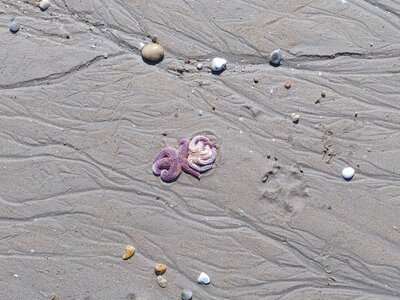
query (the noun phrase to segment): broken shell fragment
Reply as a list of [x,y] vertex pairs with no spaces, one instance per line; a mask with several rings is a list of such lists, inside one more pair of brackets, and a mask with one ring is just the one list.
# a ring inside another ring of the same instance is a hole
[[123,255],[123,259],[126,260],[133,256],[135,252],[135,248],[132,246],[129,245],[125,246],[125,249]]
[[167,287],[167,281],[164,277],[160,275],[161,276],[157,276],[157,281],[160,287],[164,288]]
[[166,272],[167,268],[167,266],[166,265],[161,263],[157,263],[155,266],[155,271],[156,275],[162,275]]
[[292,113],[291,115],[293,123],[298,123],[300,119],[300,114],[298,113]]

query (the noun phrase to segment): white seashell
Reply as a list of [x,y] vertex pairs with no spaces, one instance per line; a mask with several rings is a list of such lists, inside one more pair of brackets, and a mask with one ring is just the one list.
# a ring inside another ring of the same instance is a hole
[[40,0],[39,7],[42,11],[43,11],[47,10],[50,6],[50,2],[47,0],[42,0],[41,2]]
[[167,287],[167,281],[164,277],[160,275],[161,276],[157,276],[157,280],[160,287],[164,288]]
[[200,70],[203,68],[203,64],[202,63],[198,63],[197,65],[197,69]]
[[144,47],[146,44],[147,43],[141,42],[139,44],[139,50],[141,51]]
[[276,66],[280,65],[281,61],[283,57],[282,55],[282,51],[279,49],[272,51],[269,57],[269,60],[272,65]]
[[298,123],[300,119],[300,114],[298,113],[292,113],[291,115],[293,123]]
[[342,170],[342,174],[343,178],[347,180],[351,180],[353,177],[355,173],[355,170],[351,167],[347,167]]
[[220,72],[226,69],[226,67],[227,61],[225,59],[216,57],[212,60],[212,64],[211,68],[213,72]]
[[197,280],[198,283],[201,284],[208,285],[210,282],[210,278],[206,273],[202,272],[199,276]]

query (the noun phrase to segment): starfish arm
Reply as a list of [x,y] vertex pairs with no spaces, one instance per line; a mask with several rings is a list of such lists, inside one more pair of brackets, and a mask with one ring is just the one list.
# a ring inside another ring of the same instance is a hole
[[216,159],[217,153],[214,147],[213,149],[212,147],[211,152],[211,156],[207,159],[200,159],[199,164],[204,165],[209,165],[213,163]]
[[192,161],[188,161],[188,163],[191,169],[195,169],[194,170],[199,172],[202,173],[212,168],[214,166],[210,164],[208,165],[204,165],[202,166],[197,164]]
[[189,149],[194,152],[196,151],[196,145],[200,142],[204,143],[203,144],[203,146],[205,146],[207,145],[211,147],[214,147],[214,145],[207,137],[200,135],[199,135],[192,138],[189,144]]
[[155,158],[153,162],[154,163],[159,160],[163,158],[170,157],[172,158],[173,157],[177,156],[177,150],[171,147],[164,147],[160,152]]
[[190,167],[189,163],[183,163],[181,167],[182,167],[182,170],[186,173],[191,175],[199,179],[200,179],[200,173],[194,169]]
[[167,182],[171,182],[175,179],[177,178],[181,171],[181,166],[177,163],[173,163],[169,166],[171,167],[167,170],[165,169],[161,171],[161,179]]
[[152,166],[152,170],[155,175],[160,175],[163,169],[164,170],[169,169],[171,165],[171,159],[169,158],[161,158],[154,162]]
[[181,139],[179,143],[180,147],[179,146],[178,154],[177,154],[180,159],[186,158],[188,156],[189,150],[189,140],[187,139]]

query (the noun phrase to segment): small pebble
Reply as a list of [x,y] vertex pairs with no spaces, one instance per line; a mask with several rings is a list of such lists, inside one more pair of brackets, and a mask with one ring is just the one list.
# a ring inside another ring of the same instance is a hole
[[197,65],[197,69],[200,70],[203,68],[203,64],[199,63]]
[[39,7],[42,11],[43,11],[47,10],[50,6],[50,2],[47,0],[42,0],[41,2],[40,0]]
[[188,290],[183,290],[181,293],[181,300],[191,300],[193,296],[193,295],[192,291]]
[[165,274],[166,270],[167,270],[167,266],[166,265],[161,263],[157,263],[155,266],[155,271],[156,275],[161,275]]
[[300,114],[298,113],[292,113],[291,115],[293,123],[298,123],[300,118]]
[[254,80],[254,83],[258,83],[259,81],[260,80],[256,77],[252,80]]
[[325,90],[321,92],[321,97],[324,98],[326,97],[326,91]]
[[286,89],[290,89],[291,88],[291,84],[288,80],[287,82],[285,82],[284,86]]
[[282,51],[279,49],[272,51],[269,57],[269,61],[272,65],[276,66],[280,65],[281,61],[283,57],[282,55]]
[[9,24],[9,30],[13,33],[15,34],[16,33],[20,30],[20,25],[14,20],[12,20]]
[[355,173],[355,170],[351,167],[347,167],[342,170],[342,175],[344,179],[348,181],[352,179]]
[[126,260],[133,256],[135,252],[135,248],[133,246],[128,245],[124,247],[126,248],[125,249],[123,255],[122,259]]
[[225,70],[226,68],[227,61],[225,59],[217,57],[212,60],[212,64],[211,68],[213,72],[221,72]]
[[154,43],[150,43],[150,44],[144,46],[142,50],[141,49],[142,56],[144,59],[152,62],[157,62],[163,59],[164,55],[164,50],[162,46],[158,44]]
[[190,60],[185,60],[184,63],[186,64],[190,64]]
[[157,280],[160,287],[164,288],[167,287],[167,281],[164,277],[160,275],[161,276],[157,276]]
[[210,282],[210,278],[206,273],[202,272],[199,276],[197,280],[198,283],[201,284],[208,285]]
[[199,110],[198,113],[199,116],[202,116],[203,115],[203,111],[201,110]]
[[140,42],[139,45],[139,50],[142,51],[142,50],[146,45],[146,43],[142,42]]

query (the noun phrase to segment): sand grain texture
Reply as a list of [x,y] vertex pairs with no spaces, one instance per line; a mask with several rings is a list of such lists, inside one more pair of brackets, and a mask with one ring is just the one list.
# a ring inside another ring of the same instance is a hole
[[[53,0],[47,12],[41,12],[33,1],[5,1],[0,2],[0,266],[0,299],[43,299],[53,292],[63,299],[177,299],[182,289],[191,289],[196,299],[400,299],[400,103],[400,3],[396,1],[211,1],[199,0],[143,1]],[[220,150],[217,166],[199,181],[184,173],[172,184],[165,184],[151,173],[152,160],[163,146],[176,146],[179,139],[203,133],[215,140]],[[164,60],[155,66],[143,63],[138,47],[144,37],[155,35],[166,51]],[[154,264],[159,261],[168,265],[168,288],[161,289],[154,274]],[[228,69],[218,76],[210,74],[211,59],[217,56],[228,60]],[[269,52],[280,47],[286,56],[283,64],[276,68],[267,63]],[[339,175],[346,165],[357,170],[354,179],[347,183]],[[120,257],[126,244],[136,247],[136,254],[126,262]],[[211,276],[211,285],[201,286],[195,282],[201,271]],[[9,32],[8,23],[14,16],[22,27],[16,35]],[[290,119],[293,112],[301,112],[300,122],[294,125]],[[195,69],[198,62],[204,63],[203,71]],[[289,91],[283,87],[288,79],[292,85]]]

